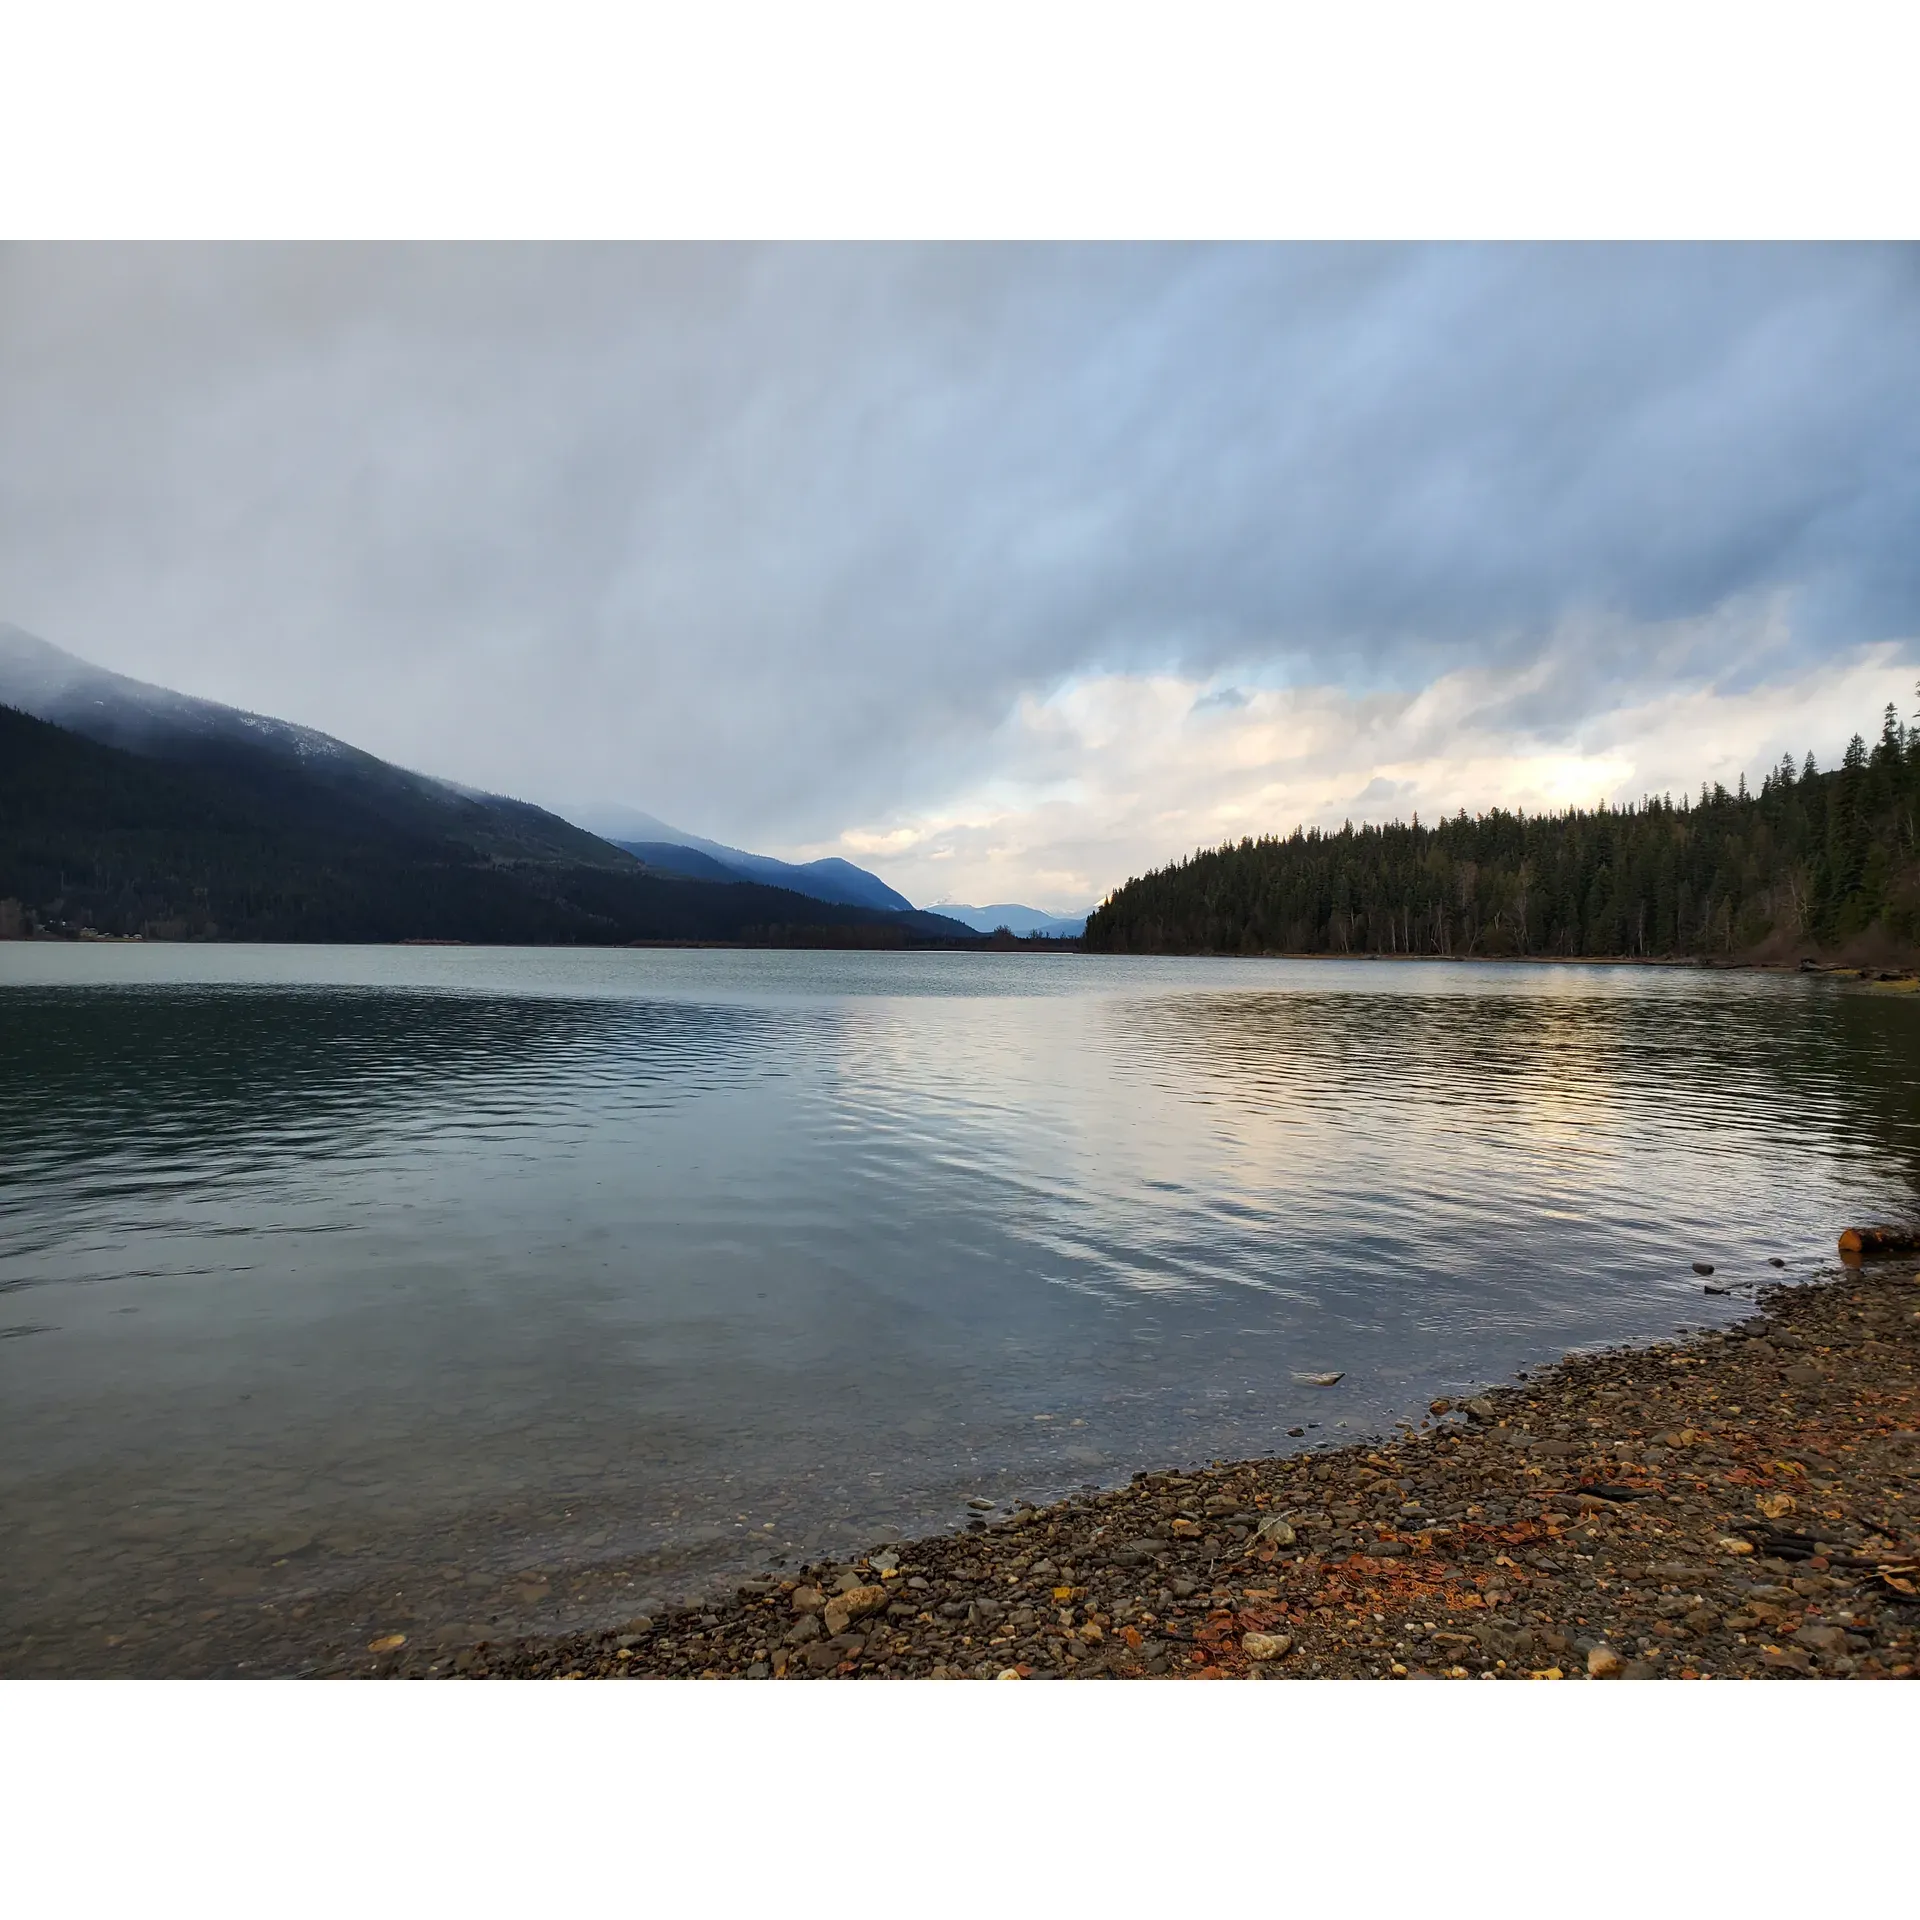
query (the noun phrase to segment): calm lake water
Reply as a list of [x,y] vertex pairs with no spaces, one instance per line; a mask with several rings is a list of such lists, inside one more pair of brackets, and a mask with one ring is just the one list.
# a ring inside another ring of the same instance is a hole
[[351,1671],[371,1634],[403,1631],[419,1647],[627,1616],[734,1576],[964,1521],[968,1496],[1041,1498],[1150,1465],[1269,1452],[1359,1433],[1578,1345],[1660,1335],[1744,1310],[1703,1294],[1695,1258],[1742,1282],[1816,1270],[1849,1220],[1906,1211],[1920,1176],[1920,1004],[1823,979],[1597,967],[1111,959],[1093,956],[138,947],[0,945],[0,1672]]

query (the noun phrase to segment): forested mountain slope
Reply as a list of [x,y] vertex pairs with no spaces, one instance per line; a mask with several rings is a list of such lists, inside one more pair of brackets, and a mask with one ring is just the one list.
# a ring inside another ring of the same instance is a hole
[[754,884],[725,884],[660,874],[580,833],[596,856],[572,862],[531,807],[533,846],[494,833],[469,838],[470,816],[431,806],[419,813],[356,803],[332,781],[302,779],[295,765],[222,754],[203,760],[131,754],[0,705],[0,932],[144,934],[148,937],[344,942],[425,939],[504,944],[615,943],[639,940],[718,940],[768,944],[904,945],[910,940],[969,940],[971,931],[932,914],[883,914]]
[[483,793],[400,767],[317,730],[199,698],[103,669],[13,626],[0,623],[0,702],[106,747],[215,775],[258,795],[282,819],[298,818],[322,832],[457,841],[485,857],[519,862],[631,870],[631,857],[553,813],[508,796]]
[[1910,956],[1920,938],[1920,859],[1914,828],[1920,805],[1920,728],[1904,729],[1890,705],[1872,749],[1857,734],[1836,771],[1784,759],[1755,793],[1703,787],[1698,796],[1533,816],[1501,810],[1422,823],[1306,830],[1211,849],[1123,884],[1088,920],[1086,945],[1113,952],[1266,952],[1580,956]]

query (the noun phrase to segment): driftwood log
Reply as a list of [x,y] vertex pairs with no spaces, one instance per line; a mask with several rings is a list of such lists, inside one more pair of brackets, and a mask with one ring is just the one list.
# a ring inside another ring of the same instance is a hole
[[1899,1254],[1920,1251],[1920,1228],[1908,1226],[1871,1226],[1847,1228],[1839,1237],[1839,1250],[1842,1255],[1860,1256],[1882,1254]]

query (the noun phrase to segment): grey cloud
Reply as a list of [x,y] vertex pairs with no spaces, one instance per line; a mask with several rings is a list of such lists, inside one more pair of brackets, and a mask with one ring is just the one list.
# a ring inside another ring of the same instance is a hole
[[1397,817],[1403,814],[1418,790],[1414,782],[1392,780],[1382,776],[1374,776],[1349,802],[1357,818],[1367,819]]
[[1242,709],[1249,705],[1252,696],[1239,687],[1225,686],[1211,691],[1195,699],[1191,710],[1197,713],[1211,711],[1230,711]]
[[[1850,643],[1920,633],[1920,257],[1913,248],[540,248],[10,248],[0,251],[0,614],[109,666],[320,726],[416,766],[543,799],[618,797],[734,842],[796,842],[949,790],[990,764],[996,730],[1019,694],[1113,667],[1406,690],[1453,666],[1556,663],[1514,706],[1542,729],[1676,675],[1736,683]],[[1767,644],[1744,614],[1784,608]]]

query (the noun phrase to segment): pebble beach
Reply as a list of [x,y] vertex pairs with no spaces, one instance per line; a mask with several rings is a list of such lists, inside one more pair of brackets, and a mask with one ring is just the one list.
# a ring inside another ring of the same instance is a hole
[[959,1530],[741,1585],[728,1597],[627,1619],[596,1633],[421,1652],[375,1645],[371,1671],[395,1677],[564,1678],[1299,1679],[1913,1678],[1920,1659],[1920,1276],[1910,1258],[1840,1268],[1823,1281],[1763,1289],[1745,1323],[1669,1343],[1570,1356],[1555,1367],[1462,1402],[1437,1401],[1420,1429],[1357,1444],[1136,1476],[1129,1485],[1041,1506],[981,1507]]

